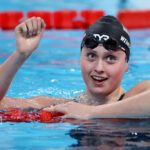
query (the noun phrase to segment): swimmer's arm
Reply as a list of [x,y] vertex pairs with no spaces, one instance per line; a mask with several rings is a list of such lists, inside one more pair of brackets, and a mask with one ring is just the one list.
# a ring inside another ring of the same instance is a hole
[[47,111],[56,111],[64,113],[66,115],[63,117],[68,118],[86,119],[97,118],[139,118],[150,117],[150,90],[148,90],[146,91],[129,98],[125,99],[121,101],[108,104],[101,105],[97,106],[91,106],[83,104],[73,102],[65,103],[67,104],[62,104],[47,108],[44,109]]
[[25,99],[23,98],[18,98],[4,97],[0,102],[0,110],[6,109],[17,108],[27,109],[28,108],[36,108],[40,109],[46,107],[47,107],[58,104],[65,103],[70,101],[69,99],[61,98],[57,97],[57,98],[52,97],[43,95],[39,96],[38,96],[30,98]]
[[11,82],[17,71],[26,59],[26,57],[22,56],[16,51],[14,51],[14,52],[0,67],[0,100],[4,97],[9,87]]
[[0,100],[3,98],[7,91],[13,78],[18,70],[24,62],[32,53],[38,46],[39,43],[41,39],[45,29],[45,25],[44,21],[40,18],[33,17],[33,18],[27,20],[17,26],[15,30],[16,36],[16,49],[13,53],[0,67]]
[[93,117],[110,118],[142,118],[149,117],[150,119],[150,90],[148,90],[146,91],[141,93],[134,96],[115,103],[109,104],[98,106],[95,107],[95,111],[93,108],[93,112],[91,114],[91,118],[93,115]]
[[59,104],[66,103],[70,101],[71,101],[71,99],[67,99],[62,97],[54,97],[43,95],[34,97],[30,98],[24,100],[31,103],[28,105],[31,107],[32,104],[34,106],[32,107],[37,107],[42,108],[50,106]]
[[124,98],[128,98],[136,95],[148,90],[150,90],[150,80],[146,80],[148,81],[143,81],[138,83],[133,87],[126,93]]

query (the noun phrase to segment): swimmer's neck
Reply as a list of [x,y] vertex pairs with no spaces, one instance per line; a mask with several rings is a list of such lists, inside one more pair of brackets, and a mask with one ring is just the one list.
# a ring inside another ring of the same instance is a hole
[[[105,95],[97,94],[93,94],[87,90],[86,95],[88,96],[88,100],[93,102],[91,103],[94,104],[94,102],[96,106],[98,104],[99,105],[106,104],[110,103],[117,102],[121,96],[121,95],[125,93],[124,89],[120,86],[119,87],[109,94]],[[89,103],[88,101],[87,103]]]

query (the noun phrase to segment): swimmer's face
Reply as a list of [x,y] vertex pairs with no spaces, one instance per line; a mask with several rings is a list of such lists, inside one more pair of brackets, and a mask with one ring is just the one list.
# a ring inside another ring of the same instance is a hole
[[106,96],[110,94],[120,87],[124,72],[127,72],[129,68],[128,65],[128,63],[126,61],[126,57],[125,52],[124,52],[121,50],[113,51],[109,51],[105,49],[104,48],[102,45],[100,45],[95,48],[96,49],[90,50],[84,47],[83,46],[80,59],[82,74],[83,78],[86,84],[87,92],[88,94],[93,95],[99,95]]

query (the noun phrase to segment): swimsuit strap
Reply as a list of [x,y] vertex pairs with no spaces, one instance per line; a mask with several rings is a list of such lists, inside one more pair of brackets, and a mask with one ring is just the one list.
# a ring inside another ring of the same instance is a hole
[[125,95],[125,93],[123,93],[118,100],[119,101],[121,101]]
[[[84,94],[80,94],[74,98],[73,97],[73,101],[78,103],[82,103],[86,104],[87,95],[86,94],[84,98]],[[118,100],[119,101],[121,101],[125,95],[125,93],[123,93]]]

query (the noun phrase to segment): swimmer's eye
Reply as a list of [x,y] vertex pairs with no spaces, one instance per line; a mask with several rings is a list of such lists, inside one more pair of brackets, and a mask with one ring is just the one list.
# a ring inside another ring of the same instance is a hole
[[96,58],[96,54],[94,53],[87,53],[87,58],[90,60],[94,60]]
[[117,60],[116,56],[111,55],[107,55],[109,56],[106,56],[106,61],[109,63],[115,63],[116,59]]

